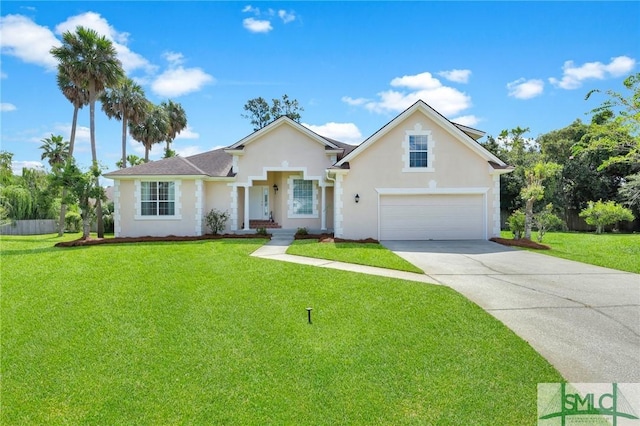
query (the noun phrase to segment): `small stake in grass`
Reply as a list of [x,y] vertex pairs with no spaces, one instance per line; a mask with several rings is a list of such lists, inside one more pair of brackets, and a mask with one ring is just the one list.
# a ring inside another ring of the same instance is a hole
[[311,324],[312,324],[311,315],[312,308],[311,307],[307,307],[306,309],[308,313],[308,323]]

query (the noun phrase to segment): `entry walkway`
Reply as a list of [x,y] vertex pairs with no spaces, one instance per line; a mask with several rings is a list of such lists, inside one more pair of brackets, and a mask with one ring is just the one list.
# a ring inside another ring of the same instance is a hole
[[433,278],[424,274],[415,273],[368,266],[315,258],[286,254],[287,249],[294,239],[293,235],[273,235],[272,239],[267,243],[251,254],[250,256],[306,265],[361,273],[380,276],[407,280],[433,284],[438,282]]

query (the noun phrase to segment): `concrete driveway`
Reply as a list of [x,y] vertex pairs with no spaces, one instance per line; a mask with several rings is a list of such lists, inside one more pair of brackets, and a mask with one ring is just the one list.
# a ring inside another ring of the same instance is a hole
[[451,287],[489,312],[525,340],[559,370],[569,382],[634,383],[640,382],[640,275],[585,264],[507,247],[488,241],[382,241],[383,245],[420,268],[436,282]]

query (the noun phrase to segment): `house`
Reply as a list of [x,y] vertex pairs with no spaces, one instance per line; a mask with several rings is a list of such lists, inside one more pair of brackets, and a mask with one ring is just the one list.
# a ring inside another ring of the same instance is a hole
[[106,177],[114,180],[115,236],[201,235],[207,233],[204,216],[213,208],[230,213],[226,232],[246,231],[269,225],[293,230],[302,227],[315,231],[334,232],[336,237],[351,239],[374,238],[379,240],[484,239],[500,235],[500,175],[513,170],[476,141],[485,134],[475,129],[451,122],[422,101],[418,101],[371,136],[358,146],[348,145],[319,135],[287,117],[281,117],[270,124],[228,147],[187,157],[174,157],[108,173]]

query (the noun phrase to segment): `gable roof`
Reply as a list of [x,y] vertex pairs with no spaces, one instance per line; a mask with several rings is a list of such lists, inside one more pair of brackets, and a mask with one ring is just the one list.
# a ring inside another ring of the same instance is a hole
[[268,133],[284,125],[288,125],[305,134],[313,140],[322,145],[334,149],[341,149],[332,140],[323,137],[297,122],[286,116],[282,116],[277,119],[266,126],[254,132],[227,148],[229,150],[241,149]]
[[481,133],[480,131],[453,123],[423,101],[419,100],[412,105],[389,122],[349,153],[336,163],[336,167],[341,168],[345,164],[357,157],[361,153],[394,128],[405,119],[416,111],[420,111],[440,125],[444,129],[486,161],[491,162],[503,167],[507,165],[503,161],[480,145],[480,144],[462,129],[464,128],[470,133]]
[[182,157],[178,156],[146,163],[136,166],[121,169],[105,174],[105,177],[125,177],[144,176],[171,175],[221,177],[230,177],[234,175],[231,172],[232,156],[224,151],[224,149],[219,149],[187,157]]

